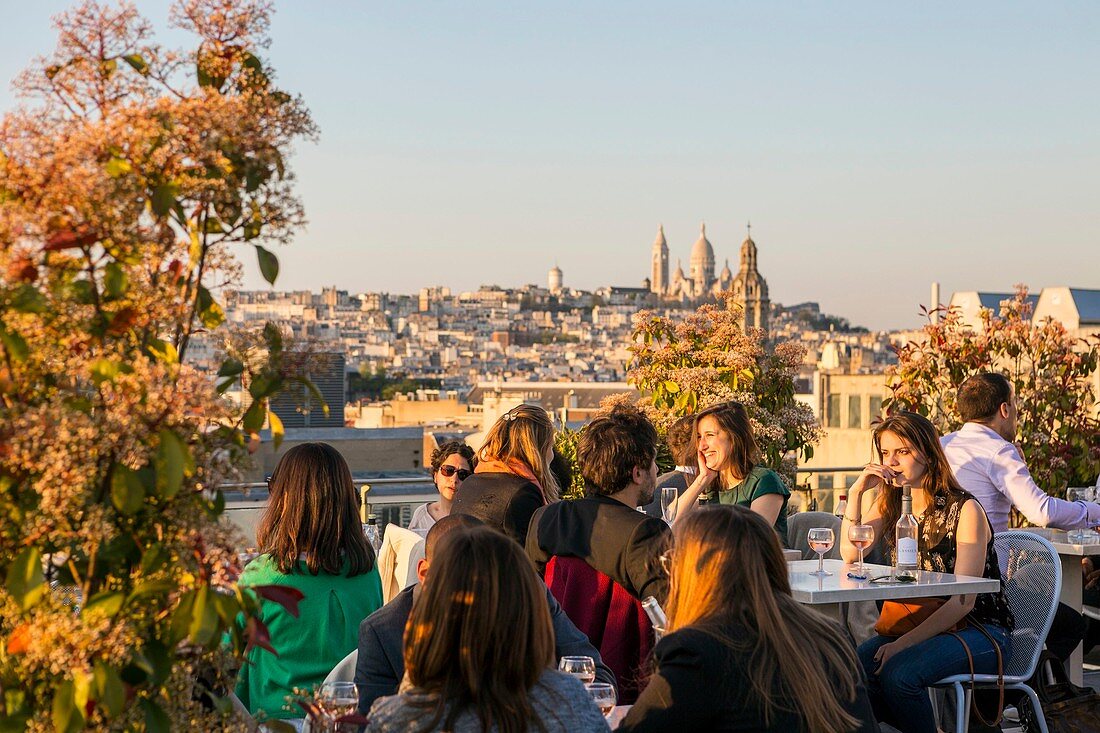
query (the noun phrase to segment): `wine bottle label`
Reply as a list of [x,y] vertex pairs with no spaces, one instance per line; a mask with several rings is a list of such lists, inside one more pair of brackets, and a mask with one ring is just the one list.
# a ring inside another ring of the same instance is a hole
[[914,538],[903,538],[897,539],[897,561],[898,565],[906,565],[915,566],[917,563],[917,540]]

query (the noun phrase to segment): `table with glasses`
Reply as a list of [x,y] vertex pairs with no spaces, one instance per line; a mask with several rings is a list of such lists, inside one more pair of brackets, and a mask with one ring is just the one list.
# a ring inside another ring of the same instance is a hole
[[843,623],[845,618],[842,605],[856,601],[871,601],[996,592],[1000,587],[999,580],[918,570],[915,582],[882,581],[872,582],[876,579],[893,577],[894,568],[887,566],[865,563],[866,581],[848,577],[855,568],[855,563],[847,563],[838,559],[824,559],[823,564],[824,570],[831,574],[824,577],[811,574],[818,569],[818,559],[788,562],[788,566],[792,595],[797,602],[809,605]]
[[[1029,527],[1021,530],[1043,537],[1051,543],[1059,556],[1062,572],[1060,602],[1079,612],[1081,611],[1083,590],[1082,558],[1100,556],[1100,535],[1093,533],[1082,536],[1070,531]],[[1081,685],[1083,678],[1083,648],[1079,644],[1067,661],[1067,672],[1072,682]]]

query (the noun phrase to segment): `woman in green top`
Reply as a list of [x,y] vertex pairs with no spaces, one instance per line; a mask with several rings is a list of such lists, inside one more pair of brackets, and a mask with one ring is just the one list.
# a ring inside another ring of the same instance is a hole
[[706,409],[696,415],[694,424],[698,471],[694,480],[678,501],[676,516],[681,518],[696,505],[700,496],[705,495],[710,502],[747,506],[760,515],[775,529],[784,547],[787,547],[787,507],[790,491],[777,473],[759,464],[759,451],[746,410],[739,402],[727,402]]
[[337,663],[357,647],[359,622],[382,605],[382,592],[374,551],[363,534],[358,513],[359,502],[348,466],[337,449],[323,443],[304,443],[287,450],[270,478],[269,500],[256,534],[261,554],[246,567],[239,581],[241,586],[280,585],[295,587],[304,594],[297,619],[277,603],[263,601],[260,614],[278,656],[254,645],[239,673],[236,694],[252,714],[262,712],[266,718],[301,718],[302,712],[287,701],[297,690],[309,690],[320,684]]

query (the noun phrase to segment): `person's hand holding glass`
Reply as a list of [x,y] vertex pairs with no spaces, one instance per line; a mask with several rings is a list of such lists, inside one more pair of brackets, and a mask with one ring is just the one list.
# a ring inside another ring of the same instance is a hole
[[824,570],[823,565],[824,554],[831,550],[834,544],[835,539],[834,532],[831,528],[811,528],[808,533],[808,540],[810,548],[818,554],[819,565],[817,571],[810,572],[810,575],[821,577],[833,575],[832,573]]
[[848,573],[848,577],[859,580],[867,580],[867,575],[864,568],[864,552],[874,542],[874,529],[872,525],[864,524],[853,524],[849,527],[848,538],[850,543],[857,548],[859,555],[858,564],[855,570]]

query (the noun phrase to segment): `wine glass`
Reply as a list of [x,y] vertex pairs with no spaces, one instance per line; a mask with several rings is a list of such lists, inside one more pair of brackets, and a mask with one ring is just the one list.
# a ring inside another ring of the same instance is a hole
[[576,678],[586,684],[594,682],[595,678],[595,667],[594,658],[587,656],[564,656],[560,659],[558,669]]
[[617,700],[615,689],[611,684],[605,683],[590,683],[585,685],[589,695],[606,719],[611,714],[616,704]]
[[[1068,487],[1066,490],[1066,499],[1071,502],[1078,501],[1088,501],[1088,489],[1082,488]],[[1068,541],[1072,543],[1080,543],[1085,541],[1089,535],[1088,530],[1081,528],[1068,531],[1066,536]]]
[[810,548],[818,554],[819,565],[817,570],[809,574],[820,577],[829,576],[833,574],[823,569],[823,558],[825,553],[832,549],[835,539],[833,530],[830,528],[811,528],[808,533],[808,539]]
[[676,511],[676,501],[678,497],[678,490],[674,487],[665,487],[661,489],[661,502],[662,516],[667,523],[671,525],[675,519]]
[[339,680],[338,682],[326,682],[321,685],[316,697],[317,704],[324,716],[325,730],[336,730],[338,725],[337,721],[341,718],[355,713],[358,706],[358,695],[356,683]]
[[859,555],[858,564],[855,571],[849,573],[849,577],[854,579],[863,580],[868,579],[863,566],[864,552],[874,541],[874,529],[872,525],[864,524],[850,525],[848,536],[850,543],[858,549]]

